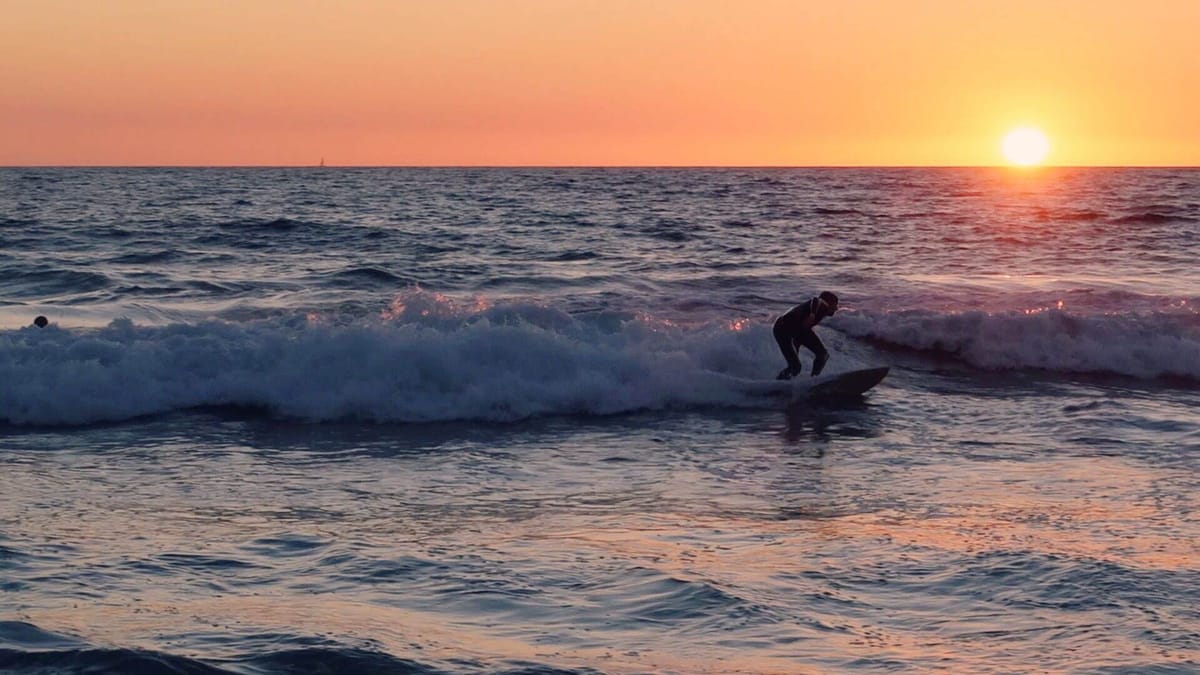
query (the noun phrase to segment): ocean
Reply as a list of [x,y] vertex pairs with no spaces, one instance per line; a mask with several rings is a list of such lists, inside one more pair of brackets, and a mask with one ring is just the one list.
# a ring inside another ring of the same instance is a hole
[[[325,169],[0,169],[0,671],[7,673],[449,673],[1200,672],[1200,169]],[[783,402],[730,385],[740,379],[769,381],[785,365],[770,334],[773,318],[825,289],[839,294],[842,309],[815,329],[832,353],[827,373],[887,364],[890,376],[859,400]]]

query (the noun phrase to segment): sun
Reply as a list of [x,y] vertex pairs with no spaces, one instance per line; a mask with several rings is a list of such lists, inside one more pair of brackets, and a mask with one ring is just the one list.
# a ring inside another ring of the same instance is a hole
[[1006,134],[1002,142],[1002,151],[1009,163],[1019,166],[1034,166],[1042,163],[1049,151],[1049,142],[1046,136],[1038,129],[1031,127],[1017,127]]

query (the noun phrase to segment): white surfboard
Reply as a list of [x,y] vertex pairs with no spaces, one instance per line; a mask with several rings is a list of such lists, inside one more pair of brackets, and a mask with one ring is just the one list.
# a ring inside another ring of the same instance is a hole
[[778,381],[738,380],[737,388],[747,394],[786,398],[793,400],[807,399],[830,399],[849,398],[860,396],[881,382],[890,371],[890,367],[878,367],[812,377],[801,376],[790,380]]

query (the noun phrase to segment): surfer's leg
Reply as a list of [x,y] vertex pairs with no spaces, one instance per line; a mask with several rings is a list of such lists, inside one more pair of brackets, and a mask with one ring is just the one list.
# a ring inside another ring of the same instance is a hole
[[778,374],[777,379],[782,380],[789,379],[802,371],[802,365],[798,357],[797,351],[790,336],[780,325],[776,324],[773,329],[773,333],[782,354],[787,362],[787,367]]
[[810,328],[798,336],[798,341],[815,354],[814,355],[813,370],[812,374],[814,377],[820,374],[829,358],[829,354],[818,336]]

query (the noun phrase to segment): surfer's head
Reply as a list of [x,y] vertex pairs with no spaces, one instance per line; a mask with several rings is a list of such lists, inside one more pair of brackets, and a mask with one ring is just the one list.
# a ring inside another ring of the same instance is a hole
[[34,325],[40,328],[45,328],[48,324],[48,319],[44,316],[37,316],[34,320]]
[[832,292],[828,291],[824,291],[819,294],[818,299],[824,304],[827,309],[828,315],[833,315],[838,308],[838,297]]

